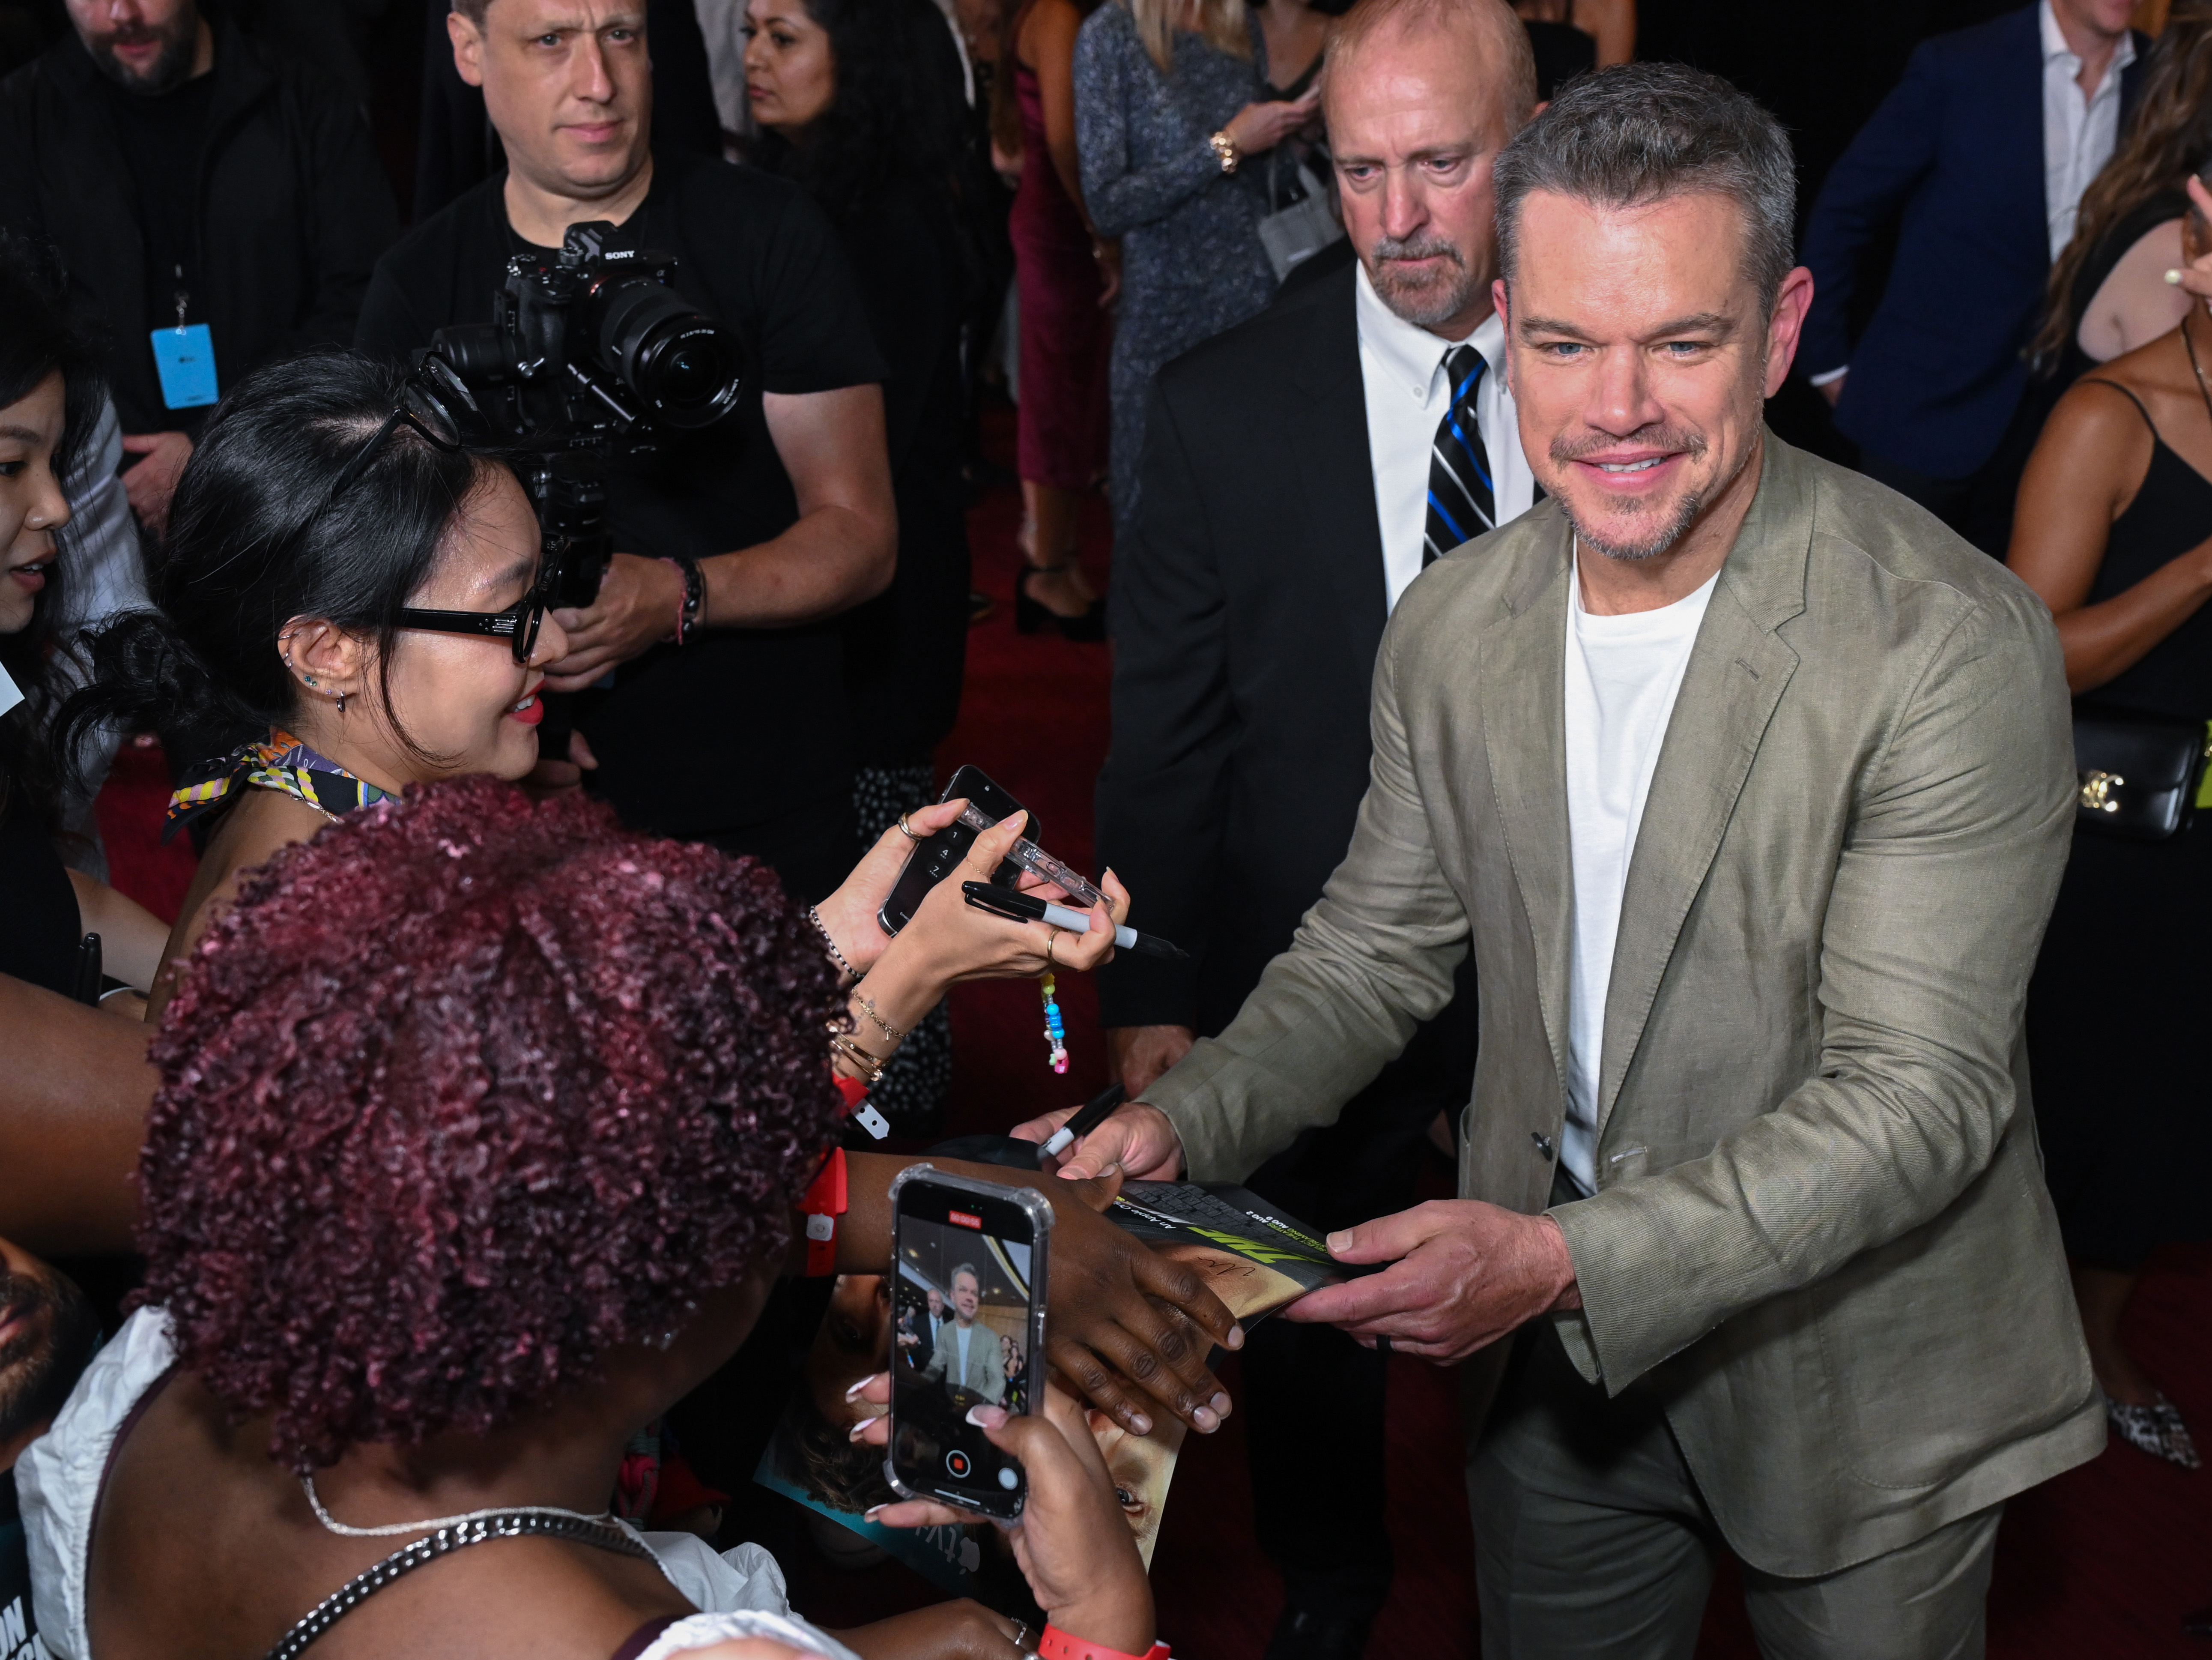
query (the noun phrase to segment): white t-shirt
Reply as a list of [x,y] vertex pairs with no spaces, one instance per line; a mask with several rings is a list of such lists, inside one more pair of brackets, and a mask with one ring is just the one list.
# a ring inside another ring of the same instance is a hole
[[1595,1190],[1596,1107],[1606,1004],[1626,880],[1638,827],[1673,707],[1717,575],[1689,596],[1661,609],[1618,616],[1591,615],[1583,608],[1577,563],[1571,570],[1565,666],[1565,764],[1573,886],[1567,1117],[1560,1152],[1561,1164],[1588,1194]]
[[972,1326],[965,1324],[956,1326],[956,1336],[959,1378],[951,1381],[964,1388],[968,1368],[968,1357]]

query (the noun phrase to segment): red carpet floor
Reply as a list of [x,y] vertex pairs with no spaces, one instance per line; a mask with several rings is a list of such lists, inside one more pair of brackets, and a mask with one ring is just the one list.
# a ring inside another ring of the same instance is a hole
[[[1990,1653],[1998,1660],[2163,1659],[2212,1654],[2212,1645],[2181,1635],[2182,1616],[2212,1602],[2212,1470],[2182,1473],[2116,1443],[2099,1459],[2015,1501],[2002,1531],[1991,1604]],[[974,762],[1033,807],[1047,847],[1081,869],[1092,862],[1091,787],[1107,746],[1109,648],[1017,634],[1011,620],[1018,498],[1009,488],[993,491],[971,515],[978,585],[998,600],[994,616],[972,630],[963,718],[940,754],[941,771]],[[1394,1362],[1389,1450],[1397,1583],[1369,1653],[1456,1659],[1478,1653],[1456,1405],[1450,1377],[1414,1359]],[[1240,1418],[1232,1415],[1218,1436],[1186,1439],[1154,1566],[1164,1633],[1192,1660],[1258,1660],[1283,1595],[1280,1580],[1254,1545]],[[954,995],[956,1072],[951,1132],[1002,1128],[1041,1110],[1078,1102],[1104,1082],[1103,1052],[1089,986],[1061,980],[1073,1064],[1064,1079],[1048,1071],[1036,991],[1028,982],[963,986]],[[2212,1435],[2212,1245],[2172,1249],[2154,1262],[2130,1316],[2135,1350],[2208,1441]],[[163,789],[159,751],[127,750],[101,806],[118,885],[169,915],[190,876],[189,855],[151,842]],[[788,1566],[799,1606],[836,1625],[927,1599],[920,1584],[894,1565],[847,1576],[815,1563],[795,1526],[765,1539]],[[1735,1660],[1756,1655],[1735,1578],[1724,1565],[1707,1616],[1699,1660]],[[1085,565],[1102,588],[1108,576],[1104,514],[1097,510],[1085,529]],[[1328,1456],[1329,1426],[1316,1423],[1310,1456]],[[1012,448],[1004,420],[992,426],[1000,452]]]

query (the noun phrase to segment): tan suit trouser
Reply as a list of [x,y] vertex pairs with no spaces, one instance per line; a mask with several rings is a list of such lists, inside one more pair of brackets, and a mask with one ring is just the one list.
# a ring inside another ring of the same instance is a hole
[[[1468,1468],[1485,1660],[1692,1660],[1721,1538],[1662,1411],[1646,1391],[1632,1387],[1613,1401],[1576,1372],[1547,1321],[1528,1329]],[[1744,1566],[1747,1614],[1766,1660],[1983,1660],[1985,1606],[2001,1504],[1959,1520],[1904,1548],[1825,1577],[1786,1579]]]

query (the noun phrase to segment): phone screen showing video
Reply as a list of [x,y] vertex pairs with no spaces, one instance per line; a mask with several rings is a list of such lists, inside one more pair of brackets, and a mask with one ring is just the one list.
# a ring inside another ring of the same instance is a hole
[[896,1236],[890,1456],[896,1478],[907,1488],[1003,1518],[1018,1515],[1025,1493],[1021,1467],[967,1419],[976,1406],[996,1405],[1014,1414],[1028,1411],[1043,1372],[1030,1351],[1033,1303],[1042,1303],[1030,1219],[1018,1205],[923,1181],[908,1182],[900,1191]]

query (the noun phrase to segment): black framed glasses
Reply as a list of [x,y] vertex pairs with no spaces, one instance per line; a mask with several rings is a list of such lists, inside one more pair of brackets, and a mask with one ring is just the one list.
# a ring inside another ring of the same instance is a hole
[[535,647],[545,613],[552,605],[552,562],[544,561],[528,591],[514,605],[501,611],[489,612],[404,608],[398,613],[398,626],[403,629],[479,635],[508,640],[515,663],[526,665]]

